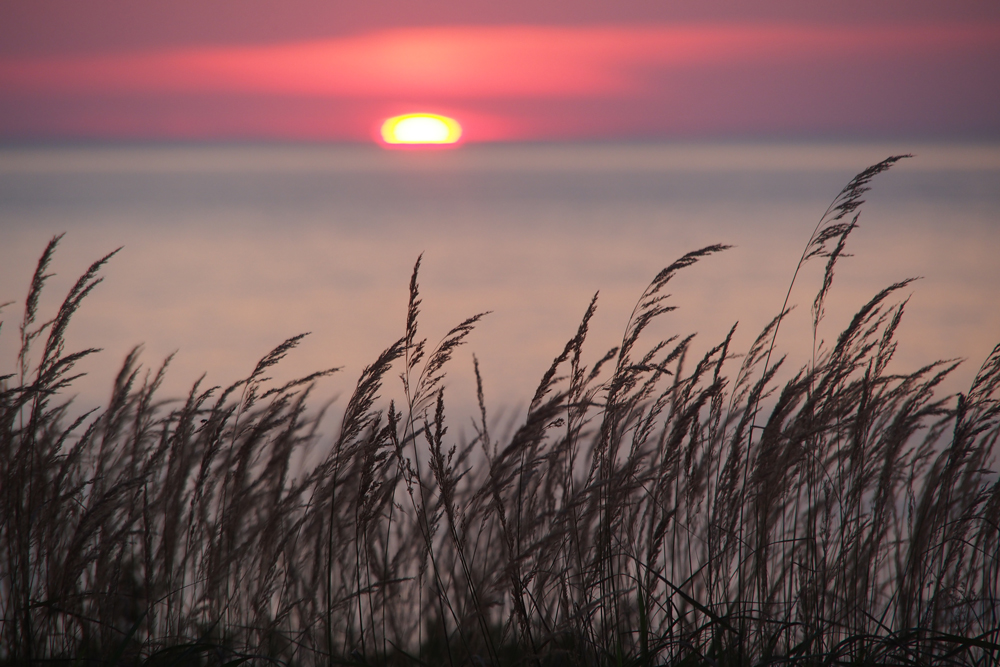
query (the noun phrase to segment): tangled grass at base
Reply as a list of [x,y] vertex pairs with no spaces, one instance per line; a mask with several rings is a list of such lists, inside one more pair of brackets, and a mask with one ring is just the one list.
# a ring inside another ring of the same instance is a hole
[[[663,289],[678,271],[725,248],[717,245],[689,253],[659,273],[639,299],[619,347],[594,356],[584,346],[596,296],[574,335],[545,374],[522,421],[504,437],[491,433],[481,386],[476,437],[460,443],[448,434],[442,379],[449,361],[481,316],[463,321],[432,349],[419,335],[418,261],[413,273],[405,331],[360,376],[335,434],[322,434],[310,390],[325,371],[276,387],[266,375],[302,338],[292,337],[261,360],[248,377],[225,388],[194,385],[185,400],[166,402],[157,393],[167,366],[143,372],[134,350],[124,362],[106,409],[73,418],[64,398],[76,362],[95,351],[67,352],[66,325],[99,280],[103,257],[80,278],[53,319],[39,322],[38,302],[58,237],[45,248],[26,300],[16,369],[0,386],[0,660],[7,665],[69,661],[75,664],[502,665],[1000,665],[1000,486],[994,449],[1000,430],[1000,345],[986,360],[967,393],[941,397],[934,391],[957,363],[936,361],[905,375],[888,372],[904,307],[897,297],[906,281],[887,287],[861,307],[833,345],[778,384],[783,361],[775,346],[788,301],[747,351],[731,349],[732,332],[700,358],[692,358],[691,336],[648,341],[648,324],[672,309]],[[812,307],[814,330],[870,180],[900,158],[891,158],[862,172],[839,194],[816,228],[799,263],[825,262],[824,279]],[[296,476],[290,464],[300,451],[322,446],[329,452],[316,466]]]

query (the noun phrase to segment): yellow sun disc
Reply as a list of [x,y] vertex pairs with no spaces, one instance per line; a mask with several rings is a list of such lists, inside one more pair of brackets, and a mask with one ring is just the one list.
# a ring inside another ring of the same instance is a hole
[[393,117],[384,121],[381,130],[382,139],[387,144],[452,144],[457,142],[461,136],[462,130],[458,122],[454,119],[436,114],[424,113],[413,113]]

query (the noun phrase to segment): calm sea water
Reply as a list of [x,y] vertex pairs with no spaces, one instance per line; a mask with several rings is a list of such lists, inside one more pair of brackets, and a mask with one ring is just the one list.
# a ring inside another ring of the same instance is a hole
[[[940,358],[968,358],[947,389],[963,390],[1000,335],[1000,145],[894,144],[469,146],[447,152],[389,152],[367,147],[236,146],[214,147],[60,147],[0,149],[0,302],[17,301],[0,312],[0,374],[13,370],[23,298],[37,258],[51,235],[65,231],[43,307],[51,315],[70,285],[92,260],[124,245],[69,330],[70,348],[101,347],[105,351],[80,366],[89,376],[75,385],[81,408],[104,401],[115,371],[132,345],[144,344],[143,360],[152,367],[177,350],[165,391],[178,396],[204,372],[210,384],[226,384],[250,372],[258,358],[290,335],[313,332],[277,374],[283,378],[337,365],[344,371],[320,387],[321,395],[346,397],[364,366],[403,333],[409,276],[421,252],[422,333],[433,342],[469,314],[492,311],[454,357],[445,402],[464,413],[474,400],[472,353],[480,359],[488,402],[494,407],[523,405],[552,359],[572,335],[593,293],[601,291],[588,349],[593,360],[618,342],[636,300],[655,273],[686,251],[719,241],[736,246],[681,273],[671,290],[677,311],[664,318],[654,335],[698,333],[699,350],[718,342],[738,320],[737,348],[744,349],[779,308],[803,246],[829,202],[857,171],[896,152],[917,154],[876,179],[834,286],[822,335],[831,340],[857,308],[882,287],[905,277],[924,277],[901,295],[910,297],[896,362],[902,370]],[[823,267],[818,264],[802,274],[792,299],[799,307],[779,340],[794,366],[807,361],[813,344],[807,315]],[[398,382],[392,378],[384,396],[399,396]]]

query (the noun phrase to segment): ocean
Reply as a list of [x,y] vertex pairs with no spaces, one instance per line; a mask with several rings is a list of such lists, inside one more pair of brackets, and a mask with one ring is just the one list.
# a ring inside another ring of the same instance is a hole
[[[882,288],[911,276],[921,278],[898,293],[898,300],[909,299],[894,362],[901,371],[939,359],[966,358],[943,389],[963,392],[1000,336],[1000,144],[900,143],[728,143],[472,145],[445,151],[390,151],[368,146],[246,145],[123,145],[9,146],[0,148],[0,303],[15,302],[0,311],[0,375],[15,369],[23,302],[36,261],[52,235],[65,232],[50,270],[40,317],[51,317],[71,285],[91,262],[122,246],[68,329],[69,349],[103,348],[78,366],[84,376],[72,388],[77,410],[106,402],[116,370],[132,346],[143,345],[142,363],[153,369],[175,351],[162,395],[180,397],[204,374],[205,385],[226,385],[250,373],[259,358],[291,335],[312,332],[275,371],[275,382],[333,366],[342,370],[317,386],[316,395],[342,406],[365,366],[404,333],[409,280],[419,256],[420,334],[432,345],[466,317],[490,310],[450,362],[444,400],[462,428],[476,401],[472,354],[479,360],[487,404],[495,418],[524,408],[549,364],[574,334],[593,294],[600,293],[586,348],[591,363],[619,342],[636,301],[659,270],[687,252],[716,242],[734,246],[683,271],[672,281],[670,303],[677,307],[648,332],[649,338],[696,333],[695,352],[716,345],[738,321],[733,351],[745,351],[763,326],[778,313],[806,241],[831,201],[855,173],[892,154],[915,154],[875,179],[838,270],[818,336],[828,346],[857,309]],[[822,279],[822,260],[813,260],[799,276],[790,300],[796,307],[777,340],[790,369],[809,362],[814,345],[809,308]],[[401,399],[400,381],[389,377],[382,398]]]

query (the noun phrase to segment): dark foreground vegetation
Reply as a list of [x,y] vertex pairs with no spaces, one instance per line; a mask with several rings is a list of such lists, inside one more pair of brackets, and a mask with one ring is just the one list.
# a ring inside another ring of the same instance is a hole
[[[225,388],[195,385],[182,400],[166,401],[158,393],[165,369],[143,371],[134,352],[124,362],[105,410],[77,417],[65,402],[77,362],[94,350],[69,352],[65,338],[70,319],[97,282],[105,257],[80,278],[52,320],[40,321],[37,305],[58,237],[44,250],[25,304],[16,371],[0,384],[0,657],[3,664],[159,665],[322,664],[393,665],[996,665],[1000,662],[1000,494],[994,449],[1000,430],[1000,346],[985,362],[967,393],[941,397],[934,391],[957,363],[937,361],[907,374],[890,373],[905,281],[876,293],[835,340],[802,369],[786,369],[775,342],[785,306],[747,351],[731,349],[732,332],[702,356],[692,353],[692,336],[649,341],[649,324],[671,309],[664,289],[678,271],[724,248],[718,245],[692,252],[660,272],[639,299],[619,347],[594,356],[583,348],[596,300],[541,382],[522,421],[505,434],[491,433],[482,394],[475,438],[457,442],[446,426],[442,379],[449,359],[480,317],[460,323],[433,349],[417,333],[420,299],[414,269],[405,333],[362,373],[335,432],[323,434],[311,387],[328,370],[278,387],[266,376],[301,337],[290,338],[261,360],[247,378]],[[861,173],[839,194],[811,236],[800,264],[821,261],[827,270],[811,311],[815,326],[870,179],[899,159],[894,157]],[[311,451],[319,462],[299,473],[294,462]],[[403,398],[388,403],[380,396],[390,390]]]

